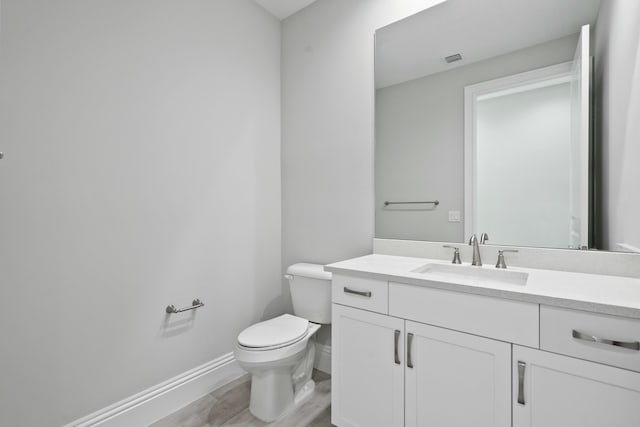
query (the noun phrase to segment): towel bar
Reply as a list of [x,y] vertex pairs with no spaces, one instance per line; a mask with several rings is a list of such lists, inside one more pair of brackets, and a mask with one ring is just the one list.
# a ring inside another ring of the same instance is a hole
[[397,202],[384,201],[384,206],[394,205],[401,204],[432,204],[436,206],[438,206],[440,202],[437,200],[433,200],[435,201],[417,201]]

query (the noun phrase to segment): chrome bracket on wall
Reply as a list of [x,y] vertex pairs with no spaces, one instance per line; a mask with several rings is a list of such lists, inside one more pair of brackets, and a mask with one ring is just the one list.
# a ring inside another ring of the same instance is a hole
[[197,298],[192,301],[192,306],[178,309],[173,305],[168,305],[166,308],[166,313],[171,314],[178,313],[195,309],[204,306],[204,303],[199,300]]

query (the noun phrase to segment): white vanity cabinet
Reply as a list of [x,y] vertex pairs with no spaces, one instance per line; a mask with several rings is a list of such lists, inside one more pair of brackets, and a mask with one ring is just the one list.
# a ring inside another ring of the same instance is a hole
[[[526,288],[501,284],[481,287],[462,277],[446,281],[416,277],[415,271],[425,260],[373,255],[329,266],[333,274],[332,379],[332,424],[342,427],[640,427],[640,310],[640,288],[640,280],[530,269]],[[631,302],[622,306],[618,295],[623,295]],[[600,282],[606,279],[610,289],[603,291]]]
[[445,426],[450,427],[509,427],[511,423],[511,344],[503,341],[517,341],[538,346],[538,305],[529,304],[418,286],[389,282],[389,314],[406,320],[405,407],[405,427]]
[[[434,297],[428,288],[417,288],[426,292],[408,297],[398,290],[406,290],[405,285],[378,281],[367,282],[334,275],[332,330],[332,423],[340,427],[422,427],[435,426],[458,427],[507,427],[511,425],[511,347],[509,343],[413,321],[421,312],[413,314],[416,305],[427,304],[426,299]],[[388,306],[399,312],[389,316],[373,298],[373,288],[379,293],[388,291]],[[494,298],[478,297],[472,301],[481,314],[486,309],[496,310]],[[464,294],[454,293],[463,298],[454,309],[463,309],[469,302]],[[532,319],[534,327],[538,325],[537,308]],[[476,313],[467,317],[467,321],[474,323]],[[347,300],[354,306],[348,307],[343,305]],[[493,312],[495,318],[501,314]]]
[[511,425],[510,395],[511,391],[511,346],[507,343],[410,321],[406,321],[405,402],[405,427],[445,426],[450,427],[507,427]]
[[600,314],[441,288],[437,282],[407,284],[334,273],[333,301],[332,382],[332,423],[339,427],[634,427],[640,426],[640,319]]
[[640,320],[553,307],[544,306],[540,307],[540,348],[544,351],[513,345],[513,427],[519,427],[640,427],[640,343]]
[[359,309],[332,304],[332,424],[342,427],[404,427],[404,320]]
[[639,427],[640,421],[640,373],[529,348],[514,346],[513,351],[513,427]]

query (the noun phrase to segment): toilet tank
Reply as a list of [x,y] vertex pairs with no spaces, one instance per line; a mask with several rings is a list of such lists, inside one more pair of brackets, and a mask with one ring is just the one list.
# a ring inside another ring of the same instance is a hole
[[288,267],[286,276],[289,281],[294,315],[305,318],[312,322],[326,324],[331,323],[331,273],[323,270],[324,265],[305,263],[298,263]]

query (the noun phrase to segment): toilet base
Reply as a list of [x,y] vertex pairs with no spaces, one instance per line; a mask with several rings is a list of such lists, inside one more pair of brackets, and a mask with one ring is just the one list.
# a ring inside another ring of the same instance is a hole
[[306,401],[313,393],[315,389],[315,381],[309,380],[296,394],[294,398],[294,406],[297,406]]
[[[291,388],[291,378],[289,373],[288,384],[280,378],[276,378],[272,376],[268,379],[263,378],[256,382],[256,378],[252,379],[251,399],[249,409],[252,415],[261,420],[267,422],[272,422],[285,417],[295,411],[295,409],[308,400],[312,395],[315,389],[315,381],[309,380],[305,386],[294,395],[290,394]],[[273,392],[274,387],[279,387],[277,392]],[[256,395],[261,397],[254,398],[254,389]],[[268,391],[265,398],[265,391],[262,386]]]
[[311,378],[315,356],[315,340],[312,335],[308,341],[302,356],[293,356],[298,361],[292,365],[286,360],[280,362],[280,366],[271,368],[267,370],[254,370],[252,375],[250,403],[249,410],[256,417],[268,423],[284,417],[292,412],[311,395],[315,389],[315,383]]
[[253,374],[251,382],[251,393],[249,410],[254,416],[264,421],[269,422],[273,421],[280,417],[283,413],[290,411],[294,401],[294,392],[291,379],[291,369],[275,369],[259,374]]

